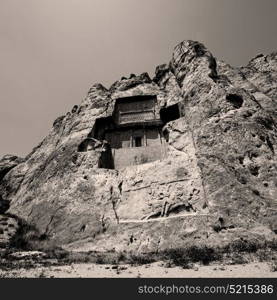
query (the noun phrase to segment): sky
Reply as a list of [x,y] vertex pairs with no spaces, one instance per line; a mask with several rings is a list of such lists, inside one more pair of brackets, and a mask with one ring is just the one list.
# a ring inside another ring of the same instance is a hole
[[48,134],[54,120],[68,111],[76,104],[81,102],[92,84],[99,82],[108,87],[115,81],[132,73],[139,74],[147,71],[152,77],[157,65],[169,62],[174,47],[181,41],[188,39],[201,41],[218,59],[222,59],[235,66],[244,65],[253,57],[260,53],[266,54],[277,50],[277,0],[271,0],[0,0],[0,99],[1,103],[0,116],[0,157],[7,153],[25,156]]

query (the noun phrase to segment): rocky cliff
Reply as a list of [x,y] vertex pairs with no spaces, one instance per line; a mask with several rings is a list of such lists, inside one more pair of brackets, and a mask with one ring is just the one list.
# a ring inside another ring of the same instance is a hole
[[[9,213],[18,216],[37,228],[40,234],[57,243],[72,249],[101,250],[132,250],[142,252],[155,251],[184,246],[190,243],[202,243],[216,245],[224,245],[234,240],[251,238],[261,241],[274,238],[277,228],[276,220],[277,180],[276,149],[277,131],[276,123],[277,69],[277,54],[256,56],[246,67],[236,68],[217,60],[200,42],[184,41],[175,47],[170,63],[157,67],[155,76],[151,79],[146,72],[138,76],[123,77],[108,89],[100,84],[93,85],[80,105],[76,105],[67,114],[56,119],[48,136],[23,160],[18,160],[10,166],[3,159],[0,165],[1,171],[0,193],[3,201],[9,202]],[[80,151],[80,145],[93,134],[97,121],[112,115],[115,99],[135,95],[157,95],[159,107],[166,108],[178,103],[181,117],[167,123],[165,128],[168,134],[167,155],[165,159],[117,170],[99,168],[99,162],[103,149],[101,142],[90,151]]]

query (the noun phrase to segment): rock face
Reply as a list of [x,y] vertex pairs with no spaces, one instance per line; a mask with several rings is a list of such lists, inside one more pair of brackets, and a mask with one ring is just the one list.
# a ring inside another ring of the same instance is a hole
[[[9,212],[19,216],[36,227],[39,231],[58,243],[73,248],[96,250],[159,251],[174,247],[183,247],[189,243],[224,244],[238,238],[253,238],[261,240],[273,238],[276,231],[277,168],[276,163],[276,149],[277,129],[276,125],[277,61],[276,53],[268,56],[259,56],[251,61],[248,66],[239,69],[217,61],[204,45],[193,41],[184,41],[175,47],[171,61],[166,65],[158,66],[153,80],[146,73],[121,79],[107,89],[100,84],[93,85],[80,105],[75,105],[71,111],[56,120],[48,136],[20,163],[4,174],[0,184],[1,197],[10,202]],[[118,170],[99,168],[99,160],[104,150],[101,140],[88,151],[80,151],[80,145],[93,137],[97,120],[112,117],[116,99],[139,95],[156,95],[160,109],[166,109],[178,104],[180,115],[177,119],[167,122],[163,129],[167,136],[167,156],[163,159]]]
[[1,195],[0,198],[0,214],[4,214],[9,208],[10,204],[9,206],[9,201],[2,199]]
[[21,163],[25,160],[14,155],[9,155],[9,154],[4,156],[3,157],[0,161],[0,182],[9,171],[20,163]]

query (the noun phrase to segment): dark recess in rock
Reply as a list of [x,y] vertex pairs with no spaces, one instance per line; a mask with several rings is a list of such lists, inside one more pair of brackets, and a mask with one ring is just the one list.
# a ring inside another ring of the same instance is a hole
[[266,141],[268,146],[272,152],[274,155],[275,153],[275,151],[272,143],[270,139],[268,138],[270,137],[266,137]]
[[180,114],[179,107],[178,103],[173,105],[172,105],[161,109],[160,113],[161,119],[165,124],[171,121],[173,121],[180,118]]
[[226,97],[227,101],[228,101],[232,104],[234,108],[238,109],[239,108],[243,105],[243,98],[241,96],[234,94],[228,94]]
[[256,166],[250,165],[249,168],[251,174],[255,176],[258,176],[259,175],[259,171],[260,167],[258,166]]
[[1,195],[0,196],[0,214],[4,214],[9,208],[10,207],[9,202],[9,201],[3,199]]
[[71,111],[71,113],[73,113],[77,112],[78,108],[78,105],[74,105]]
[[114,162],[113,156],[111,151],[111,147],[107,144],[104,151],[102,151],[98,162],[98,167],[101,168],[110,169],[115,169]]

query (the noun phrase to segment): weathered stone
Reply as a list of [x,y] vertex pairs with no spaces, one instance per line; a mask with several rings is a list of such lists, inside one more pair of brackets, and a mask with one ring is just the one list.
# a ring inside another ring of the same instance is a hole
[[[0,194],[10,202],[10,212],[19,216],[35,226],[40,232],[61,245],[67,244],[69,248],[104,250],[160,251],[189,244],[225,245],[239,237],[255,238],[263,241],[274,238],[276,230],[277,169],[276,160],[276,79],[277,61],[276,54],[255,58],[247,67],[239,69],[217,61],[204,45],[193,41],[184,41],[175,47],[170,64],[157,67],[155,77],[151,80],[147,73],[122,78],[107,89],[98,83],[91,87],[86,98],[70,112],[56,120],[48,136],[22,161],[7,172],[0,183]],[[158,111],[164,122],[162,129],[166,143],[166,156],[150,162],[119,169],[101,168],[101,154],[105,152],[104,141],[98,141],[95,137],[96,124],[113,118],[117,98],[151,95],[156,97]],[[180,115],[173,118],[177,109]]]
[[0,182],[9,171],[20,163],[24,161],[25,160],[21,158],[14,155],[8,155],[10,154],[3,156],[1,160],[0,161]]

